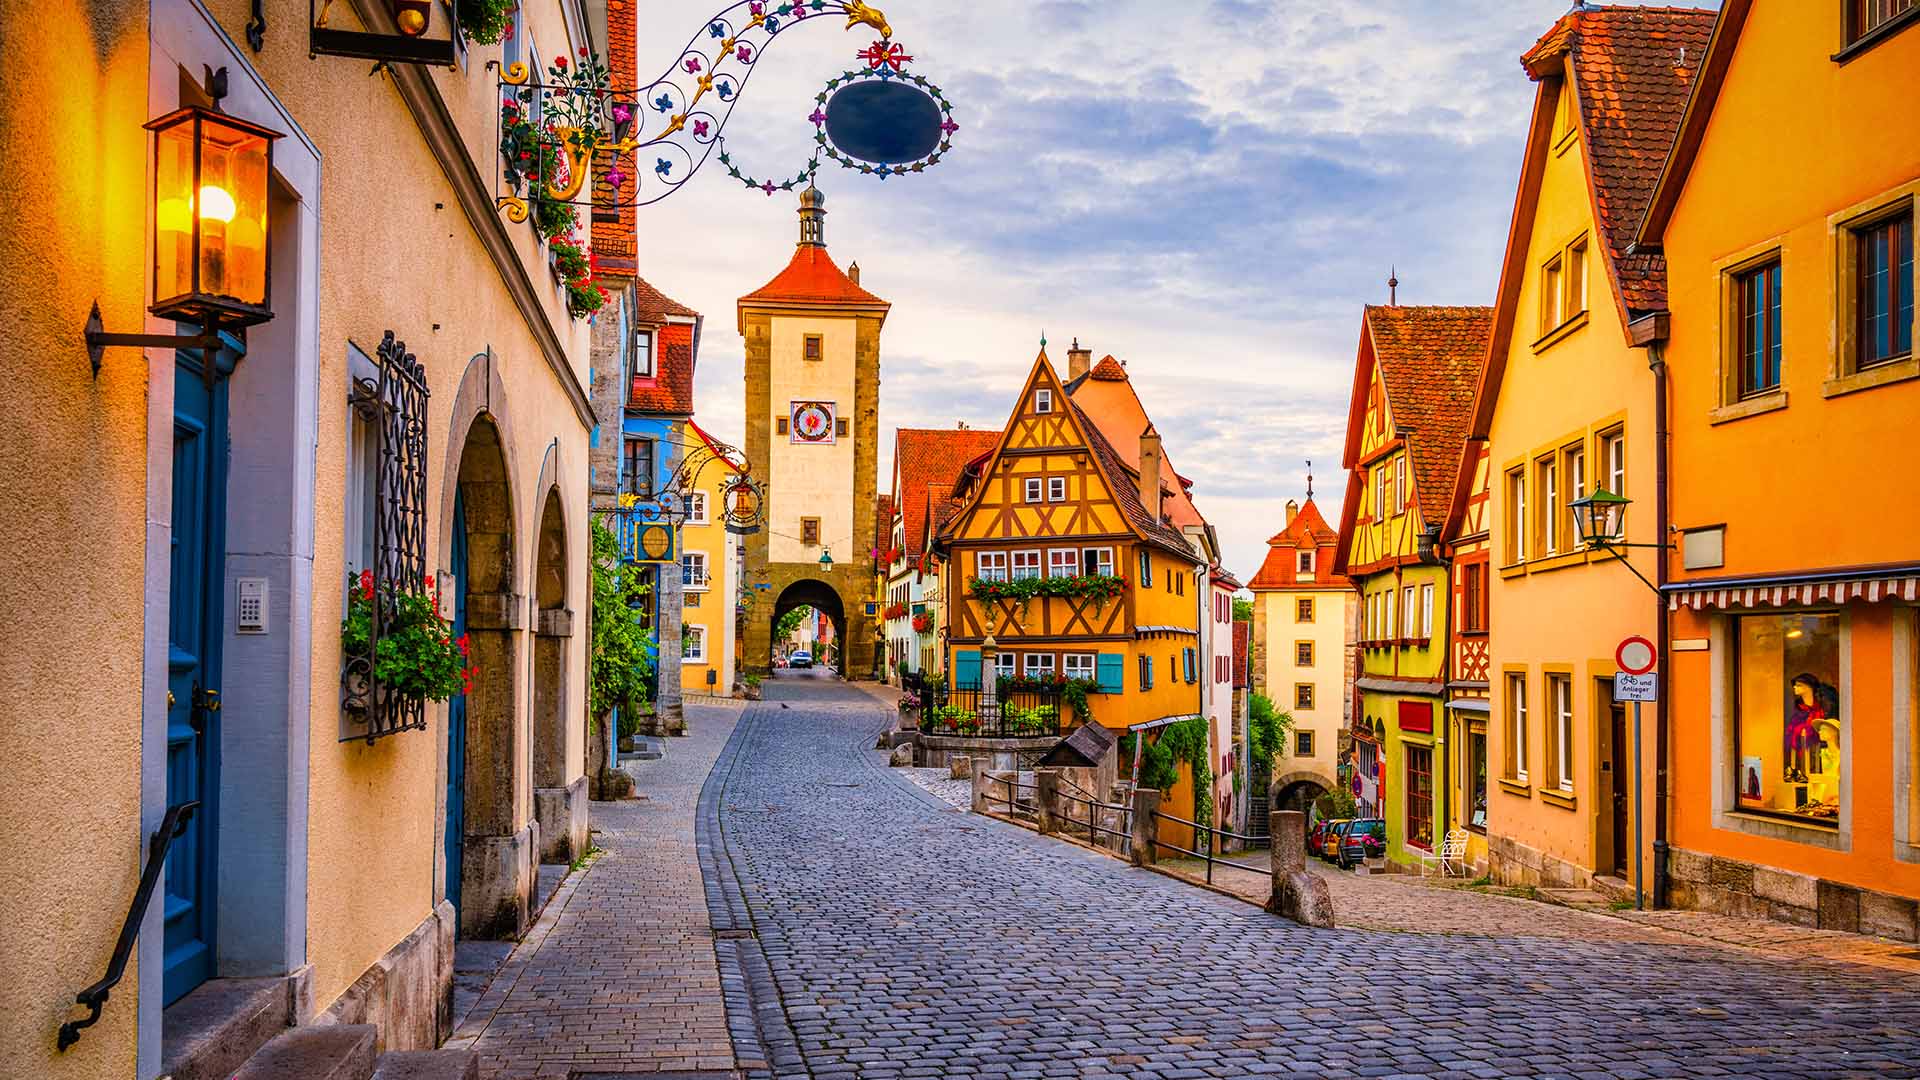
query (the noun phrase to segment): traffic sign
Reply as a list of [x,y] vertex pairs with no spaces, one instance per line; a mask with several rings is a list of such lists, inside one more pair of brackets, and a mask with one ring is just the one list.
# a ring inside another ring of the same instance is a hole
[[1623,640],[1616,649],[1616,663],[1620,670],[1632,675],[1644,675],[1653,671],[1658,659],[1657,652],[1652,642],[1641,636],[1632,636]]
[[1657,699],[1657,686],[1658,676],[1654,674],[1637,674],[1621,672],[1614,675],[1614,701],[1619,702],[1650,702]]

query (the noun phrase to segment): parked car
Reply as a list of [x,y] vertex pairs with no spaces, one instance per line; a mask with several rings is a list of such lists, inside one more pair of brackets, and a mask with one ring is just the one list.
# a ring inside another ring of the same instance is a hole
[[788,662],[791,668],[811,668],[813,664],[813,659],[810,653],[806,651],[796,651],[790,655]]
[[1343,869],[1350,869],[1362,863],[1368,858],[1384,856],[1386,849],[1386,832],[1384,819],[1355,819],[1348,823],[1341,836],[1336,863]]
[[1337,818],[1328,820],[1321,832],[1319,844],[1313,847],[1313,853],[1323,859],[1331,861],[1336,858],[1339,850],[1340,832],[1352,819]]

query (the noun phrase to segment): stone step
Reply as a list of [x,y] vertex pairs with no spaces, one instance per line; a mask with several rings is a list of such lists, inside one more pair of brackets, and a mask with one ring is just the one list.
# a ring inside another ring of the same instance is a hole
[[442,1049],[425,1051],[391,1051],[380,1055],[371,1080],[477,1080],[479,1073],[477,1054],[471,1051]]
[[374,1073],[377,1030],[373,1024],[311,1026],[292,1028],[274,1038],[248,1059],[232,1076],[231,1080],[370,1080]]
[[214,979],[202,984],[163,1011],[161,1075],[178,1080],[225,1080],[259,1049],[288,1028],[292,1019],[291,988],[286,977]]

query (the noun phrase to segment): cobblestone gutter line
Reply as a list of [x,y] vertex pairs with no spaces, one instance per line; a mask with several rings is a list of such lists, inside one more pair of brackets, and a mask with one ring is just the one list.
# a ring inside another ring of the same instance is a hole
[[761,703],[745,712],[701,789],[696,816],[696,841],[726,1006],[727,1022],[738,1063],[749,1080],[781,1080],[811,1077],[756,931],[747,902],[727,848],[720,812],[726,786],[745,744],[764,718],[767,706]]

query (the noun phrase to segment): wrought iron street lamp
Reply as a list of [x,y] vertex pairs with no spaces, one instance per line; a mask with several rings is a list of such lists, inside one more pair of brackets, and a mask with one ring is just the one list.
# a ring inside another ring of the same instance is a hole
[[1568,510],[1574,519],[1574,526],[1581,543],[1590,550],[1610,553],[1658,595],[1660,589],[1628,561],[1621,549],[1636,548],[1666,549],[1672,546],[1664,543],[1646,544],[1629,543],[1624,540],[1627,509],[1631,502],[1628,498],[1602,489],[1596,489],[1592,494],[1569,502]]
[[[154,133],[153,252],[153,295],[148,310],[157,317],[197,324],[203,332],[197,336],[108,333],[101,324],[98,305],[94,305],[84,334],[96,376],[104,347],[217,349],[221,332],[270,320],[270,219],[268,203],[273,144],[283,133],[206,108],[190,105],[153,120],[144,127]],[[217,102],[224,94],[227,75],[223,68],[213,75],[210,88]]]
[[829,549],[824,548],[818,562],[822,567],[830,569],[834,562]]

